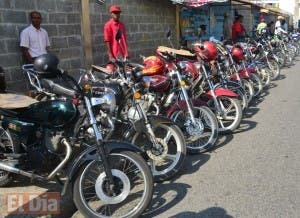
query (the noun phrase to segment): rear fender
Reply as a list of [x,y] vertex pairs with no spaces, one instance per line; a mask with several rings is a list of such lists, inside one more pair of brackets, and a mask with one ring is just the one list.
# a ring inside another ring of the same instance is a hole
[[[166,116],[169,117],[171,116],[174,111],[179,110],[187,111],[188,110],[185,100],[181,100],[179,101],[175,104],[172,105],[167,111]],[[192,99],[194,107],[195,106],[199,106],[197,107],[204,106],[208,106],[206,102],[200,99]]]
[[[236,98],[239,96],[236,93],[228,89],[222,88],[217,88],[214,90],[216,97],[223,96]],[[205,97],[209,99],[213,97],[212,92],[213,91],[208,91],[210,92],[205,93]]]

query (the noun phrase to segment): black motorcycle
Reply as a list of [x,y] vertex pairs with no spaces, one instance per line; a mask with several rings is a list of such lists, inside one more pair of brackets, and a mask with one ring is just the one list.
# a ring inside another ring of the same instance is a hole
[[[102,134],[99,128],[93,111],[95,107],[99,107],[103,110],[109,110],[107,99],[115,96],[97,96],[88,86],[83,89],[74,84],[73,88],[62,86],[54,81],[58,78],[65,80],[72,81],[71,77],[57,68],[58,59],[50,54],[41,56],[35,60],[34,68],[38,73],[38,79],[49,86],[51,93],[42,90],[38,90],[46,95],[59,94],[69,98],[52,98],[32,104],[25,99],[25,103],[20,101],[26,97],[17,95],[0,95],[7,101],[2,101],[0,106],[0,186],[4,186],[11,182],[15,175],[20,175],[43,181],[58,180],[63,183],[62,195],[64,195],[69,185],[73,186],[73,199],[76,206],[85,217],[138,217],[147,207],[151,200],[153,191],[153,181],[150,169],[142,157],[137,153],[142,151],[130,143],[103,140]],[[86,129],[92,128],[95,137],[94,144],[86,144],[85,135],[90,135]],[[17,100],[21,107],[10,103]]]

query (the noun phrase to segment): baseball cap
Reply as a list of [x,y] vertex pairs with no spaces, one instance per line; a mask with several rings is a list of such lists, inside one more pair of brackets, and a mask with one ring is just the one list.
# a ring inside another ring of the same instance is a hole
[[112,5],[110,8],[109,12],[111,13],[115,12],[119,12],[120,14],[121,10],[120,6],[116,5]]

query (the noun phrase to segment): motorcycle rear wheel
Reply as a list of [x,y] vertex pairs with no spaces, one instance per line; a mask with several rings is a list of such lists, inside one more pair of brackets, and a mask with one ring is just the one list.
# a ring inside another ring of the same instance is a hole
[[142,212],[147,208],[151,201],[153,193],[153,180],[151,172],[144,159],[137,154],[129,151],[122,151],[119,153],[112,153],[108,155],[108,161],[111,168],[115,183],[113,188],[109,188],[107,179],[101,161],[94,160],[82,167],[81,171],[75,181],[73,189],[74,195],[73,199],[75,204],[84,217],[96,218],[103,217],[124,217],[128,218],[135,217],[139,217]]

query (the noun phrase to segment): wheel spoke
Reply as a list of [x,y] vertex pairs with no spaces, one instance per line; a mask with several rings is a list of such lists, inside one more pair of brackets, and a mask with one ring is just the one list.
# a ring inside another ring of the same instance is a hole
[[226,116],[225,119],[228,120],[235,120],[235,117],[233,116]]
[[167,159],[173,161],[175,161],[177,156],[176,157],[176,153],[175,155],[170,154],[166,154],[165,157]]
[[155,162],[154,160],[150,160],[150,167],[153,175],[158,174],[158,170],[157,172]]
[[225,127],[221,119],[218,119],[219,122],[222,128],[226,128]]
[[167,134],[164,139],[164,142],[167,143],[168,143],[172,135],[171,131],[169,130],[167,133]]

